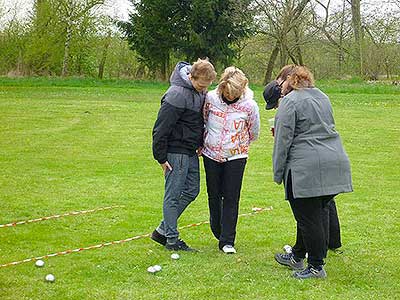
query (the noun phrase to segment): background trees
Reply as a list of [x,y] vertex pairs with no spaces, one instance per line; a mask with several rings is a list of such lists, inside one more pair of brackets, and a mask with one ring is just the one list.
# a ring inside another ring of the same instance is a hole
[[132,8],[129,18],[122,21],[107,15],[113,0],[36,0],[28,12],[22,13],[21,1],[0,0],[0,75],[84,76],[106,78],[167,79],[175,63],[180,60],[193,61],[199,57],[208,56],[219,70],[231,64],[235,64],[244,70],[253,82],[268,82],[280,67],[288,63],[307,64],[318,78],[339,78],[355,76],[369,79],[388,78],[398,78],[400,71],[400,24],[400,0],[370,1],[348,0],[130,0]]
[[256,0],[254,2],[259,15],[258,29],[260,33],[267,36],[269,43],[273,43],[273,48],[269,56],[264,79],[264,83],[270,81],[276,60],[280,56],[279,68],[287,64],[290,59],[292,63],[299,64],[304,64],[302,51],[304,31],[306,30],[305,24],[309,17],[307,6],[311,0]]
[[199,57],[208,57],[216,64],[226,65],[232,62],[236,54],[235,44],[250,33],[252,24],[252,19],[250,7],[250,1],[246,0],[235,1],[231,0],[195,0],[191,1],[179,0],[142,0],[137,2],[132,0],[135,11],[131,14],[129,22],[119,22],[120,26],[125,34],[133,50],[137,51],[141,59],[150,70],[161,70],[161,76],[165,79],[169,73],[169,68],[171,56],[193,60]]

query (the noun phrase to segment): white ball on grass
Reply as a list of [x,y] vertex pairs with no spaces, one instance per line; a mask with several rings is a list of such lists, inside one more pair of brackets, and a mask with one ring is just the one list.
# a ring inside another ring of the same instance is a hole
[[159,265],[154,265],[153,267],[156,272],[157,272],[161,271],[162,267]]
[[157,272],[155,268],[153,267],[155,266],[151,266],[147,268],[147,270],[149,273],[153,273]]
[[45,280],[48,282],[54,282],[55,280],[55,276],[53,274],[49,274],[45,276]]
[[39,267],[43,267],[45,264],[43,260],[37,260],[35,263],[36,266]]
[[171,259],[178,260],[180,257],[178,253],[175,253],[171,254]]

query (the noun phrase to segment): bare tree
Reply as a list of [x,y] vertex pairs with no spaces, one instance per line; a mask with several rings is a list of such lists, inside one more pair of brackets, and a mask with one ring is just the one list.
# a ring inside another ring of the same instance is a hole
[[[272,74],[278,55],[280,55],[280,66],[287,64],[289,58],[296,63],[303,63],[300,44],[301,45],[299,28],[304,16],[305,11],[307,6],[311,0],[256,0],[255,3],[260,14],[259,22],[260,24],[260,32],[268,36],[273,42],[274,46],[268,60],[266,74],[265,72],[264,83],[270,81]],[[290,43],[294,43],[295,47],[291,47]]]
[[[317,28],[320,31],[330,44],[337,51],[339,75],[342,71],[345,55],[352,55],[347,44],[345,43],[349,36],[352,29],[351,25],[349,25],[351,22],[349,12],[348,2],[345,0],[342,1],[340,10],[333,11],[331,7],[332,1],[330,0],[324,2],[319,0],[315,0],[316,6],[313,12],[313,26]],[[322,8],[323,12],[317,13],[318,8]]]
[[378,79],[378,76],[384,71],[388,79],[390,78],[395,67],[398,63],[398,42],[400,39],[400,18],[399,16],[400,12],[394,11],[388,12],[383,15],[380,15],[378,9],[375,9],[366,16],[364,27],[366,34],[366,43],[368,42],[367,38],[369,38],[370,46],[365,48],[365,56],[373,57],[373,59],[365,59],[364,66],[365,73],[372,79]]

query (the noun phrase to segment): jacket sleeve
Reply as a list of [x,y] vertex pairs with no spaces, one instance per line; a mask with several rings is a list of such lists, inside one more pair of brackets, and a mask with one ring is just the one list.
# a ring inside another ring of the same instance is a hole
[[250,139],[251,142],[257,140],[258,136],[259,138],[260,128],[260,118],[258,105],[255,101],[254,104],[249,115],[248,128]]
[[161,164],[167,162],[168,138],[172,131],[175,125],[184,111],[184,108],[180,108],[175,106],[168,101],[168,97],[172,97],[175,95],[172,95],[167,92],[163,97],[161,101],[161,106],[159,111],[157,119],[154,126],[152,135],[153,139],[152,147],[153,153],[153,157]]
[[296,115],[295,108],[293,102],[288,99],[283,98],[279,106],[278,111],[275,118],[275,132],[273,154],[273,165],[274,181],[279,184],[282,183],[283,178],[285,170],[287,166],[287,160],[290,147],[291,147],[294,136],[295,125]]

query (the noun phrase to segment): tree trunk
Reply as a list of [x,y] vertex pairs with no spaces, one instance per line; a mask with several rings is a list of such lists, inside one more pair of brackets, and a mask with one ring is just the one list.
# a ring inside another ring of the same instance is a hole
[[360,0],[351,0],[352,16],[352,23],[354,35],[355,43],[355,58],[356,62],[357,72],[360,76],[363,76],[363,67],[362,46],[362,40],[363,36],[362,34],[361,17]]
[[102,55],[99,66],[98,77],[99,79],[103,79],[104,75],[104,70],[107,57],[108,53],[108,50],[111,43],[111,39],[110,36],[108,36],[106,42],[106,43],[103,49]]
[[302,53],[300,45],[300,39],[298,27],[294,29],[295,39],[296,44],[295,47],[295,52],[297,59],[297,64],[302,66],[304,65],[303,56],[302,58]]
[[169,53],[167,53],[161,65],[161,80],[163,81],[167,81],[168,77],[169,67],[169,62],[170,58],[169,57]]
[[66,30],[67,30],[65,43],[64,44],[64,56],[63,61],[62,74],[61,74],[63,77],[68,75],[68,70],[69,56],[70,42],[72,34],[71,28],[68,26]]
[[271,81],[273,69],[274,69],[275,63],[280,50],[280,47],[278,42],[277,42],[270,56],[267,68],[264,79],[264,84],[266,84],[270,81]]

